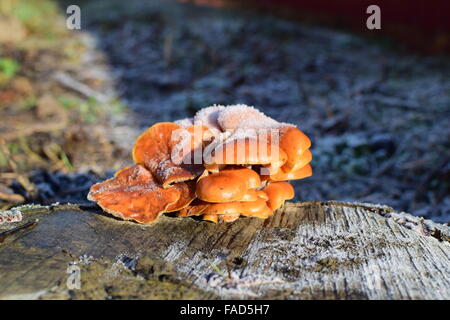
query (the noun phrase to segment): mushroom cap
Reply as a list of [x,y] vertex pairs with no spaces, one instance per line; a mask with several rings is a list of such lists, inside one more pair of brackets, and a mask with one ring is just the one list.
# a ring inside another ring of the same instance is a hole
[[187,206],[181,209],[177,214],[177,216],[182,217],[195,216],[202,215],[203,213],[209,205],[210,204],[196,198]]
[[273,211],[268,207],[266,205],[266,207],[260,210],[260,211],[255,212],[250,216],[253,217],[254,217],[262,219],[266,219],[271,216],[273,215]]
[[231,168],[222,170],[221,173],[224,174],[231,175],[241,179],[245,180],[247,190],[248,189],[253,189],[260,188],[261,186],[261,181],[260,177],[257,172],[249,168],[239,167],[233,167]]
[[[298,179],[304,178],[309,175],[304,176],[305,172],[307,175],[307,170],[306,168],[302,170],[301,169],[311,162],[312,158],[312,154],[310,150],[306,149],[302,154],[298,161],[290,171],[285,171],[282,166],[280,169],[275,172],[270,174],[269,178],[267,173],[262,174],[262,180],[267,180],[278,181]],[[311,173],[312,175],[312,170]]]
[[165,212],[173,212],[178,211],[186,207],[191,204],[192,201],[196,198],[195,195],[195,190],[196,188],[195,181],[187,181],[185,182],[175,183],[172,188],[178,189],[180,195],[179,199],[175,202],[171,204],[166,208]]
[[212,137],[211,133],[207,127],[194,125],[187,128],[182,128],[172,131],[171,139],[169,143],[171,147],[170,156],[172,162],[177,165],[184,164],[194,164],[201,165],[203,162],[203,147],[206,141],[209,141]]
[[219,215],[219,219],[225,222],[232,222],[236,220],[240,217],[240,214],[233,214],[235,215],[229,214],[225,214],[227,215]]
[[284,150],[287,155],[287,159],[285,163],[281,168],[286,172],[290,172],[302,156],[303,152],[311,146],[311,141],[302,131],[295,127],[289,126],[281,128],[280,133],[281,137],[279,142],[280,148]]
[[[310,150],[311,149],[306,149],[302,154],[291,170],[287,172],[294,172],[301,168],[305,167],[308,164],[312,161],[312,154]],[[283,166],[281,169],[284,171]]]
[[284,204],[285,200],[289,200],[293,198],[295,194],[294,189],[291,184],[281,181],[283,182],[273,182],[269,183],[269,185],[264,188],[264,192],[268,195],[269,199],[267,202],[268,207],[272,210],[276,210]]
[[215,147],[210,154],[204,159],[206,163],[214,164],[243,165],[253,165],[279,163],[284,164],[287,158],[287,156],[285,152],[277,146],[272,144],[266,140],[252,137],[240,137],[242,138],[229,139]]
[[217,120],[222,130],[233,130],[239,128],[259,129],[260,128],[274,128],[280,126],[281,124],[275,120],[265,115],[265,114],[253,107],[241,104],[228,106],[219,112]]
[[153,125],[138,137],[134,145],[132,154],[134,162],[142,165],[149,169],[156,178],[166,189],[173,183],[194,179],[202,172],[201,166],[193,164],[175,164],[171,159],[171,150],[173,146],[172,133],[176,130],[182,129],[178,124],[167,122],[163,122]]
[[267,194],[264,190],[258,190],[256,191],[258,196],[258,197],[263,199],[267,201],[269,198]]
[[242,207],[242,203],[238,201],[232,201],[234,202],[216,203],[212,203],[207,206],[206,210],[202,212],[207,215],[213,214],[218,215],[239,215],[243,211]]
[[88,199],[95,202],[105,211],[124,220],[133,220],[140,223],[150,223],[157,219],[172,204],[176,203],[180,197],[180,188],[170,188],[164,189],[154,180],[151,173],[144,167],[140,165],[134,165],[120,170],[116,173],[114,177],[105,181],[96,184],[91,187],[88,195]]
[[240,203],[241,207],[241,215],[245,216],[260,217],[265,216],[263,217],[268,217],[268,214],[270,210],[266,203],[266,200],[262,198],[258,198],[256,201],[248,202],[242,202]]
[[240,201],[246,194],[249,189],[255,189],[261,187],[261,181],[259,175],[253,170],[246,168],[232,168],[230,169],[225,169],[217,173],[213,173],[198,180],[196,188],[196,196],[203,201],[218,203],[234,201]]
[[248,189],[241,199],[238,200],[246,202],[251,201],[256,201],[259,197],[257,190],[253,189]]
[[218,215],[214,214],[204,214],[203,216],[202,214],[202,219],[206,221],[209,221],[214,223],[218,223]]
[[217,203],[224,202],[235,201],[241,199],[245,194],[247,189],[245,183],[242,179],[238,179],[231,175],[222,174],[220,173],[209,175],[197,181],[196,192],[196,196],[200,199],[204,201]]
[[218,120],[219,115],[225,108],[225,106],[219,105],[214,105],[200,110],[196,113],[193,119],[194,124],[196,125],[200,125],[205,126],[212,130],[214,132],[220,132],[221,130]]
[[285,172],[281,169],[275,174],[274,175],[270,175],[270,180],[273,181],[278,181],[291,180],[302,179],[307,177],[312,176],[312,168],[310,164],[308,164],[303,167],[297,169],[293,171],[287,173]]
[[266,218],[273,214],[270,209],[267,205],[265,199],[260,198],[255,201],[245,202],[239,201],[235,201],[223,203],[212,203],[207,206],[206,210],[203,211],[203,217],[218,216],[222,220],[226,222],[230,222],[236,220],[240,215],[253,217]]

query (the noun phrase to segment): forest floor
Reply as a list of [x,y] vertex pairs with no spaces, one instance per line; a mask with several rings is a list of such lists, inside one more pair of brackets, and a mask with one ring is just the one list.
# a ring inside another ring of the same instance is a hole
[[[255,106],[277,120],[294,123],[312,138],[314,176],[295,183],[298,201],[321,200],[358,201],[386,204],[396,209],[444,223],[450,223],[450,130],[448,123],[450,112],[450,58],[424,56],[352,34],[240,10],[218,9],[164,1],[78,1],[82,8],[82,31],[70,31],[65,28],[64,16],[66,4],[42,1],[29,17],[31,2],[14,0],[21,10],[0,7],[0,209],[24,202],[83,201],[90,185],[130,162],[132,142],[143,129],[158,121],[171,121],[193,115],[197,110],[210,105],[243,103]],[[13,33],[2,33],[2,23],[13,29]]]

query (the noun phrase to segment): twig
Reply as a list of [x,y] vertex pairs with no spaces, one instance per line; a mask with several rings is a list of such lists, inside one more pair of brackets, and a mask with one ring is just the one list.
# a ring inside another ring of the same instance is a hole
[[68,119],[65,111],[61,110],[59,113],[59,119],[49,122],[36,123],[32,124],[28,124],[10,132],[2,134],[1,138],[6,141],[16,139],[20,137],[23,137],[31,135],[37,132],[49,132],[61,130],[67,127]]
[[2,172],[4,173],[0,173],[0,179],[11,180],[12,180],[17,178],[17,174],[13,172]]
[[3,200],[8,202],[19,203],[23,203],[25,200],[23,196],[19,194],[15,194],[2,192],[0,190],[0,200]]
[[88,86],[78,81],[66,73],[59,72],[54,75],[55,79],[62,85],[66,87],[83,95],[88,98],[93,98],[97,101],[104,103],[108,102],[109,98],[105,95],[94,90]]
[[5,239],[9,236],[21,231],[35,227],[39,221],[40,220],[36,219],[35,220],[24,224],[20,226],[14,228],[10,230],[0,233],[0,243],[3,243]]

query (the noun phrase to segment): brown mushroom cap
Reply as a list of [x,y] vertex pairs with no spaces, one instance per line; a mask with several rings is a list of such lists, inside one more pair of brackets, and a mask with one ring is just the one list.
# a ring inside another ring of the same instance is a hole
[[290,172],[294,168],[295,164],[299,161],[302,156],[303,152],[311,146],[311,142],[309,138],[301,131],[297,127],[288,126],[281,129],[280,136],[280,148],[284,150],[287,155],[287,159],[285,163],[281,168],[286,172]]
[[248,189],[253,189],[261,187],[261,181],[259,175],[253,170],[246,168],[234,168],[232,169],[226,169],[219,172],[211,174],[202,178],[197,181],[196,192],[196,196],[201,200],[214,203],[218,203],[234,201],[240,201],[247,192]]
[[162,122],[152,126],[139,136],[135,143],[132,154],[134,162],[142,165],[149,169],[159,182],[166,188],[173,183],[194,179],[197,176],[202,173],[202,166],[194,165],[174,164],[171,159],[171,149],[173,146],[172,137],[172,133],[176,130],[182,129],[178,124],[167,122]]
[[94,185],[91,188],[88,195],[88,199],[95,202],[105,211],[124,220],[133,220],[140,223],[149,223],[155,220],[172,204],[176,203],[180,197],[180,188],[171,188],[165,189],[159,186],[154,180],[151,173],[147,169],[140,165],[134,165],[129,167],[119,170],[113,178]]
[[294,189],[290,183],[284,182],[272,182],[264,188],[264,192],[268,195],[269,199],[267,202],[268,206],[271,210],[276,210],[284,204],[285,200],[289,200],[293,198],[295,193]]

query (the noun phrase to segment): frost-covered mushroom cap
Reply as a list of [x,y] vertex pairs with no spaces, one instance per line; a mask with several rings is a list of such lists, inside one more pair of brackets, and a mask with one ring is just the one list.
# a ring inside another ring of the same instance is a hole
[[164,189],[153,179],[152,175],[147,169],[140,165],[134,165],[124,168],[117,172],[113,178],[94,185],[91,188],[88,195],[88,199],[96,202],[102,209],[111,214],[125,220],[133,220],[140,223],[150,223],[157,219],[171,205],[176,203],[180,199],[181,193],[179,188],[172,188]]

